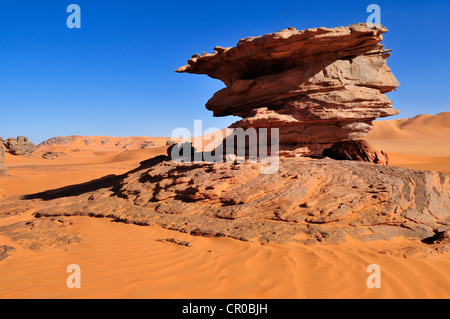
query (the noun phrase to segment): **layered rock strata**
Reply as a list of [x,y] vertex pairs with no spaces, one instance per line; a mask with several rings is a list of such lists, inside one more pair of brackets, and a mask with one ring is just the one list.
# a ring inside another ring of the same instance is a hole
[[386,60],[390,55],[381,43],[387,29],[383,27],[370,26],[366,24],[356,24],[346,27],[309,29],[301,31],[291,28],[274,33],[240,40],[236,47],[229,48],[215,47],[215,52],[210,54],[194,55],[187,65],[176,70],[181,73],[206,74],[213,78],[222,80],[227,86],[215,94],[205,106],[218,117],[232,115],[242,117],[242,120],[232,125],[233,128],[279,128],[281,154],[308,155],[321,154],[323,150],[330,147],[336,142],[363,139],[372,127],[372,121],[380,117],[385,117],[398,114],[385,94],[396,89],[400,85],[386,64]]

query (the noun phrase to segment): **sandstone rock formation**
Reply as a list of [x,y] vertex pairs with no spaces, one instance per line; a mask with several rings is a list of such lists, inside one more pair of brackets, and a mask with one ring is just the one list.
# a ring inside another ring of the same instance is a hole
[[22,136],[20,136],[16,138],[18,139],[12,138],[8,138],[5,142],[5,146],[8,152],[13,155],[28,155],[32,153],[36,150],[36,146],[32,142],[27,139],[29,138]]
[[78,138],[82,138],[79,136],[74,135],[74,136],[54,137],[40,143],[37,147],[38,148],[46,147],[54,145],[67,145],[74,141]]
[[210,54],[194,55],[187,65],[178,69],[180,73],[206,74],[213,78],[222,80],[226,87],[215,94],[205,106],[217,116],[235,115],[244,118],[231,127],[251,128],[280,128],[280,152],[285,155],[308,155],[321,154],[323,150],[332,146],[336,142],[363,139],[372,127],[372,121],[379,117],[385,117],[398,114],[385,94],[396,89],[400,85],[386,64],[386,60],[390,55],[381,43],[387,29],[383,27],[370,26],[366,24],[356,24],[347,27],[310,29],[301,31],[291,28],[267,35],[240,40],[236,47],[230,48],[215,47],[215,52]]
[[260,175],[264,163],[174,163],[169,157],[161,156],[142,163],[140,167],[121,176],[114,176],[75,186],[28,196],[24,200],[0,204],[0,216],[33,212],[35,217],[78,216],[105,217],[122,222],[143,225],[158,225],[165,228],[200,236],[229,237],[246,241],[283,243],[294,242],[312,244],[321,242],[335,244],[345,241],[348,236],[363,241],[388,240],[394,237],[404,237],[424,240],[450,229],[450,178],[443,174],[377,165],[362,162],[307,158],[282,158],[278,173],[271,175]]
[[5,175],[7,171],[6,166],[4,164],[5,156],[5,152],[3,146],[3,144],[0,140],[0,175]]

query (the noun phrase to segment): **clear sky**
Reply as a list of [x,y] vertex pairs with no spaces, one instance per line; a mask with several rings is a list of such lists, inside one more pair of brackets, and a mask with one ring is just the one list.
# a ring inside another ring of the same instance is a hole
[[[204,105],[213,94],[224,86],[220,81],[204,76],[174,73],[175,69],[185,64],[193,54],[212,51],[215,46],[235,46],[239,39],[273,32],[293,26],[299,29],[325,26],[334,27],[367,21],[366,7],[373,2],[381,7],[381,23],[389,29],[383,43],[393,52],[387,63],[402,85],[397,91],[389,94],[401,115],[394,118],[409,118],[421,113],[435,114],[450,110],[450,21],[450,0],[424,1],[363,1],[359,0],[323,1],[272,1],[259,0],[195,1],[110,0],[0,0],[0,134],[3,138],[25,135],[36,143],[55,136],[75,135],[144,136],[169,136],[174,128],[183,127],[193,130],[193,121],[199,119],[204,120],[204,129],[211,127],[223,128],[234,122],[235,118],[214,118]],[[66,24],[67,6],[73,2],[81,7],[81,29],[69,29]]]

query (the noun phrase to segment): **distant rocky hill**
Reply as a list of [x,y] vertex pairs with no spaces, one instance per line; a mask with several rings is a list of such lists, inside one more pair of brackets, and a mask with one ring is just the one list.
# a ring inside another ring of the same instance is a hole
[[98,136],[79,136],[75,135],[71,136],[55,137],[47,140],[41,143],[36,147],[39,152],[60,151],[70,151],[74,152],[79,151],[118,151],[155,148],[166,146],[166,145],[170,139],[163,137],[120,137]]

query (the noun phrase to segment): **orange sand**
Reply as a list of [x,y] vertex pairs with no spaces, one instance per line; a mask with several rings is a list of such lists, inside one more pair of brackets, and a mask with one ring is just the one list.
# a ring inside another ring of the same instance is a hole
[[450,112],[433,115],[419,115],[410,119],[379,121],[374,122],[375,128],[368,134],[367,139],[372,145],[389,153],[391,165],[423,170],[432,170],[444,173],[450,175]]
[[[271,245],[263,245],[224,238],[203,238],[151,226],[145,227],[112,222],[108,219],[97,219],[85,217],[73,217],[74,227],[83,241],[64,250],[51,248],[41,252],[25,249],[7,237],[0,235],[0,245],[12,245],[18,250],[0,264],[0,298],[450,298],[450,253],[429,257],[415,256],[406,258],[380,254],[383,250],[394,250],[409,246],[424,246],[419,242],[398,238],[394,240],[365,243],[351,241],[337,246]],[[54,151],[64,151],[68,156],[53,160],[45,160],[37,156],[28,158],[7,155],[8,177],[0,179],[0,188],[7,190],[5,195],[14,197],[81,183],[112,174],[121,174],[138,166],[139,161],[165,153],[166,147],[132,151],[88,149],[79,143],[65,147],[52,147]],[[369,139],[376,146],[389,152],[393,165],[421,169],[439,170],[450,175],[450,141],[448,127],[450,112],[437,119],[423,115],[412,124],[407,120],[378,122]],[[68,289],[66,285],[68,264],[78,264],[81,268],[81,289]],[[369,274],[366,270],[371,263],[381,266],[381,289],[369,289],[365,283]],[[31,219],[31,214],[0,218],[0,226]],[[191,248],[156,240],[170,238],[189,241]],[[70,152],[76,146],[81,152]]]
[[117,175],[122,174],[139,166],[140,161],[159,155],[166,154],[166,147],[141,150],[128,150],[120,152],[98,152],[86,151],[78,152],[74,155],[67,151],[70,156],[58,158],[53,160],[47,160],[37,156],[29,157],[20,157],[7,154],[5,162],[8,168],[8,176],[5,178],[0,178],[0,188],[5,190],[7,196],[22,195],[35,193],[71,185],[83,183],[109,175],[115,174]]
[[[37,252],[21,249],[0,264],[0,298],[204,298],[406,298],[448,298],[450,294],[450,279],[447,274],[450,264],[449,254],[431,258],[416,257],[404,258],[377,254],[381,250],[420,244],[401,239],[385,242],[361,243],[352,242],[338,246],[262,245],[254,243],[246,243],[224,238],[202,238],[163,229],[156,226],[145,227],[111,222],[106,219],[93,219],[85,217],[76,217],[76,225],[83,242],[66,251],[56,250]],[[66,284],[68,264],[78,264],[81,268],[81,289],[67,289]],[[365,271],[370,263],[381,266],[381,289],[368,289],[366,283],[369,274]],[[155,241],[164,238],[173,238],[189,241],[193,247],[183,247],[171,243]],[[9,244],[5,238],[0,237],[3,243]],[[8,221],[2,219],[0,226]]]

